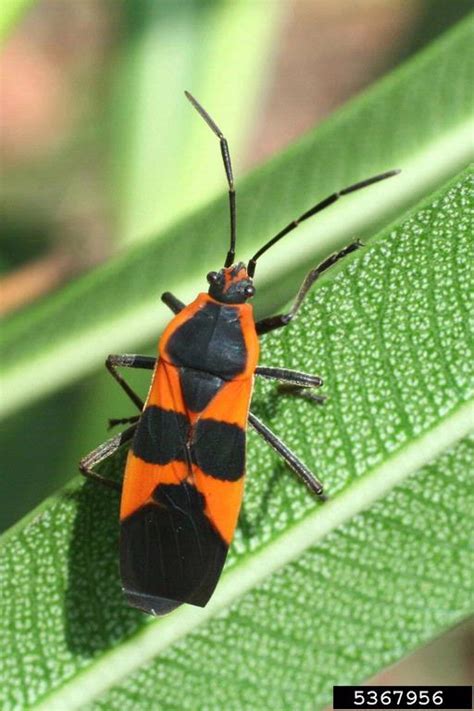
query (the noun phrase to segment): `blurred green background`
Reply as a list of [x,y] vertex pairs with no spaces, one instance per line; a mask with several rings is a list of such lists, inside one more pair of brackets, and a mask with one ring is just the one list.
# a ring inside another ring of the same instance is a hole
[[[3,21],[1,127],[3,221],[0,228],[1,307],[6,316],[27,307],[132,243],[149,238],[220,193],[225,185],[219,150],[184,99],[183,89],[192,91],[219,122],[229,140],[237,177],[290,143],[353,96],[454,24],[472,9],[471,2],[434,0],[240,0],[236,2],[202,0],[171,2],[147,0],[47,0],[6,2]],[[2,423],[0,441],[4,474],[0,480],[0,528],[7,528],[63,482],[64,473],[74,471],[79,458],[106,437],[106,418],[130,414],[126,399],[103,371],[34,404]],[[453,631],[442,645],[384,675],[383,683],[401,683],[410,668],[420,683],[428,683],[450,659],[456,659],[452,683],[469,679],[468,630]],[[147,375],[133,373],[129,380],[145,391]],[[156,344],[144,343],[142,352],[153,352]],[[156,284],[158,309],[158,297],[167,285]]]

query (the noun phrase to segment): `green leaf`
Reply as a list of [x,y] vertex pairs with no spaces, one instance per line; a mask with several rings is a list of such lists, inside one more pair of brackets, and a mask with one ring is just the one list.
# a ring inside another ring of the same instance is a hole
[[[363,250],[329,273],[310,294],[299,318],[287,328],[263,339],[261,363],[300,368],[323,375],[328,399],[325,407],[279,394],[270,383],[257,388],[253,409],[325,480],[330,502],[320,506],[252,432],[249,439],[247,490],[239,527],[224,574],[211,603],[204,610],[186,606],[156,621],[124,606],[117,570],[118,501],[115,493],[75,481],[2,536],[0,562],[4,584],[1,621],[2,663],[7,673],[2,688],[3,706],[47,709],[104,708],[223,709],[322,708],[329,703],[332,683],[358,683],[472,613],[470,530],[473,492],[468,479],[474,462],[473,421],[473,354],[468,322],[470,226],[473,170],[463,173]],[[117,473],[124,463],[122,455],[103,468],[105,474]]]
[[[472,108],[472,16],[337,114],[317,130],[238,184],[239,236],[239,258],[250,255],[257,246],[309,206],[332,191],[368,175],[392,167],[404,168],[401,176],[347,198],[299,228],[298,234],[275,248],[259,265],[257,280],[261,306],[274,307],[288,299],[295,286],[296,273],[336,247],[385,224],[434,187],[466,165],[471,154]],[[2,333],[2,409],[6,413],[84,375],[103,361],[105,353],[130,350],[156,334],[169,315],[157,301],[162,290],[175,290],[185,302],[204,286],[204,273],[222,263],[227,246],[228,225],[227,200],[223,198],[188,218],[154,240],[139,245],[50,298],[5,322]],[[209,146],[215,148],[215,137],[208,135]]]

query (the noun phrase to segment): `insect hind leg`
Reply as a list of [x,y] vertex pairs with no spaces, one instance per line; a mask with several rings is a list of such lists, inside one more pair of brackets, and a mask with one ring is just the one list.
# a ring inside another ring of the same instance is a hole
[[262,422],[251,412],[249,412],[249,422],[255,430],[279,455],[297,475],[310,490],[314,494],[324,501],[326,497],[323,493],[323,485],[314,475],[284,443]]
[[119,425],[128,424],[138,423],[139,419],[140,419],[140,415],[130,416],[132,417],[122,418],[110,418],[108,421],[108,428],[111,429]]
[[137,425],[133,424],[130,428],[106,441],[93,450],[80,461],[79,466],[79,470],[82,475],[102,485],[120,492],[122,487],[120,483],[99,474],[93,470],[93,467],[110,457],[118,450],[121,445],[130,440],[133,436]]

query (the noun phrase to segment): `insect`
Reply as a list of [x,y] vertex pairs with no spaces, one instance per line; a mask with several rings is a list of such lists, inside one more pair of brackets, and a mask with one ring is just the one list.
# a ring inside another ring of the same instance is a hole
[[[110,421],[111,425],[129,424],[128,428],[95,449],[80,462],[80,472],[103,485],[122,490],[120,516],[120,566],[123,591],[129,604],[147,613],[162,615],[185,603],[204,607],[209,600],[219,579],[238,518],[244,487],[246,429],[247,423],[275,450],[316,496],[323,498],[323,485],[286,445],[249,409],[254,376],[279,381],[297,392],[309,394],[323,384],[319,376],[284,368],[259,365],[259,336],[288,325],[296,315],[309,289],[323,272],[361,245],[355,242],[329,257],[306,276],[289,311],[254,322],[252,305],[247,302],[255,295],[253,280],[257,262],[264,253],[301,223],[346,195],[397,174],[392,170],[354,184],[327,197],[285,227],[259,249],[246,265],[235,261],[236,235],[236,207],[234,181],[228,144],[219,127],[193,96],[185,92],[187,98],[218,138],[227,179],[230,214],[230,246],[222,269],[207,273],[208,291],[199,294],[188,306],[167,291],[161,297],[174,315],[159,341],[157,358],[138,355],[108,355],[106,367],[141,413],[131,418]],[[122,486],[94,471],[93,467],[111,455],[125,442],[131,442]],[[145,403],[118,372],[117,367],[148,369],[153,371],[152,383]]]

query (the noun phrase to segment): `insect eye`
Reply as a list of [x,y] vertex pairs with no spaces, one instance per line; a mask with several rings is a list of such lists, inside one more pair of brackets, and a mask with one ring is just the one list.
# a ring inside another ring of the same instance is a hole
[[208,273],[206,277],[209,284],[215,283],[217,279],[218,275],[217,272],[213,271],[212,271]]
[[254,296],[255,292],[255,287],[252,285],[247,285],[244,290],[244,293],[247,298]]

